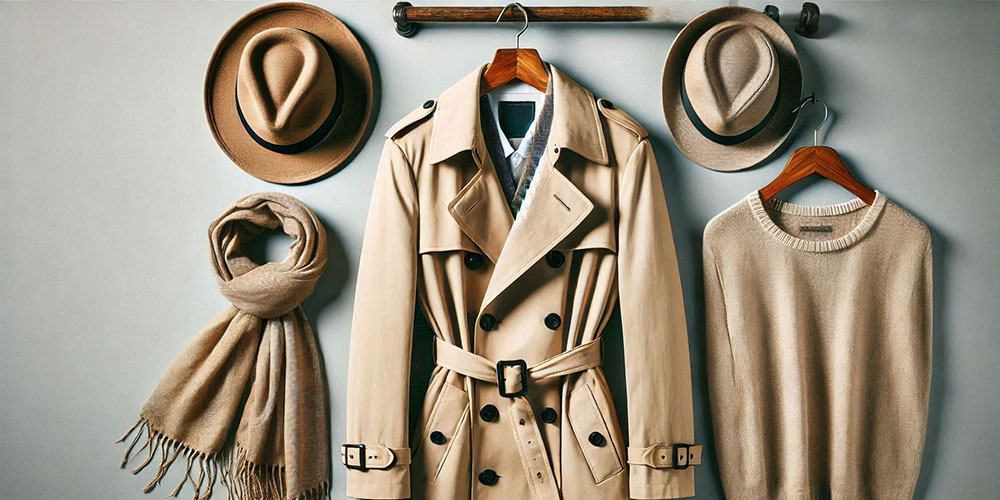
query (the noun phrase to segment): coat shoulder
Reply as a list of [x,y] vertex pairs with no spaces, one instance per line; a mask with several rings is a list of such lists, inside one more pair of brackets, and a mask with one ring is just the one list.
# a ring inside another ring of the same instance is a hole
[[426,101],[409,113],[404,117],[391,126],[385,134],[385,137],[389,139],[397,139],[418,124],[422,122],[432,115],[436,109],[437,104],[436,100],[431,99]]
[[597,107],[608,122],[624,128],[636,135],[638,140],[640,140],[648,136],[648,132],[641,124],[628,114],[620,109],[609,100],[604,98],[597,98]]

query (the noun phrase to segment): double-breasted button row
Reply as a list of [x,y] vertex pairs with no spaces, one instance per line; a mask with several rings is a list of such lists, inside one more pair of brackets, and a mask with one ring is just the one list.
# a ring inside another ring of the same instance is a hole
[[482,470],[479,474],[478,479],[481,484],[488,486],[494,485],[497,481],[499,477],[495,471],[487,468]]
[[[494,315],[487,313],[481,316],[479,320],[479,325],[481,329],[487,332],[494,330],[496,328],[498,321]],[[556,313],[550,313],[544,317],[543,322],[546,327],[551,330],[557,330],[561,325],[561,317]]]

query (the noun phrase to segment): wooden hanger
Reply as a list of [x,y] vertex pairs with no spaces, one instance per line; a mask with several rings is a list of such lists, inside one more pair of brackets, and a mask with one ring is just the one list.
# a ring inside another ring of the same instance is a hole
[[855,195],[870,206],[874,202],[876,195],[874,191],[864,185],[850,174],[838,153],[832,148],[818,145],[818,134],[820,129],[827,120],[829,113],[827,105],[812,95],[805,98],[793,112],[799,112],[806,104],[818,103],[824,106],[824,119],[814,131],[814,146],[800,148],[795,151],[782,171],[777,177],[759,191],[762,201],[768,201],[781,191],[798,181],[812,174],[817,174],[835,182]]
[[529,23],[527,10],[519,3],[511,3],[504,7],[495,22],[499,23],[507,9],[513,6],[521,10],[524,15],[525,25],[516,36],[516,49],[498,49],[495,53],[493,60],[483,75],[482,93],[486,94],[505,84],[517,79],[544,93],[547,89],[549,77],[544,64],[536,49],[519,49],[519,37],[527,28]]

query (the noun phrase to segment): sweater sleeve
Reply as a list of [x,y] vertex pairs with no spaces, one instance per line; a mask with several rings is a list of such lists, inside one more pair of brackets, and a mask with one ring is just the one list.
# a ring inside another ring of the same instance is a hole
[[350,344],[347,403],[347,444],[341,450],[347,466],[347,496],[374,499],[400,499],[410,497],[410,451],[408,447],[408,398],[412,335],[417,269],[417,198],[412,169],[398,145],[389,139],[385,144],[376,176],[359,266]]
[[[687,466],[689,452],[698,454],[695,463],[700,462],[700,447],[689,450],[682,445],[693,444],[694,433],[692,392],[686,320],[678,267],[666,203],[655,159],[649,142],[643,138],[636,146],[624,171],[619,192],[618,273],[626,373],[629,436],[630,496],[634,499],[656,499],[694,496],[694,469]],[[674,450],[681,451],[679,468],[673,466]]]

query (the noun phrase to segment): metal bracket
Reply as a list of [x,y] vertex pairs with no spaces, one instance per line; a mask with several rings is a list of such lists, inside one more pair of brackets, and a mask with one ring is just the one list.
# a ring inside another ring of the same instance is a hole
[[417,30],[417,24],[415,23],[408,22],[406,16],[406,8],[412,6],[410,2],[400,1],[402,2],[397,2],[393,8],[393,19],[395,23],[395,31],[401,36],[408,38],[414,36]]

